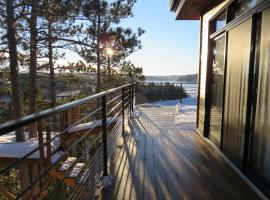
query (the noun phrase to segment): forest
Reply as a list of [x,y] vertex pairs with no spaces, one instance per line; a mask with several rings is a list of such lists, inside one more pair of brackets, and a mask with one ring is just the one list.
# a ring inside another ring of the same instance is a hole
[[149,82],[151,83],[147,83],[141,84],[139,88],[138,89],[138,95],[137,102],[138,104],[142,103],[158,101],[174,100],[178,100],[184,98],[186,98],[188,96],[184,88],[181,88],[180,86],[172,84],[169,82],[161,83],[163,82],[159,83]]
[[[0,109],[1,121],[15,119],[25,115],[34,113],[38,110],[56,106],[64,101],[58,101],[58,95],[69,90],[78,90],[80,97],[93,94],[117,85],[143,78],[142,68],[134,66],[131,62],[126,59],[132,53],[142,48],[140,37],[145,31],[140,27],[136,30],[121,26],[121,21],[132,16],[132,9],[136,0],[118,0],[114,1],[94,0],[81,1],[73,0],[8,0],[0,2],[0,35],[1,39],[0,48]],[[78,81],[87,85],[80,91]],[[66,99],[67,102],[74,97]],[[113,85],[107,83],[115,83]]]

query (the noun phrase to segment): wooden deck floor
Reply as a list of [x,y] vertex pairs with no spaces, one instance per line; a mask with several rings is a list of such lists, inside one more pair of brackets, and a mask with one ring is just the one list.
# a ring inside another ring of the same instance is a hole
[[175,125],[175,107],[141,107],[136,117],[132,118],[132,125],[136,132],[131,136],[126,136],[121,143],[123,143],[122,147],[117,148],[111,160],[110,168],[110,172],[114,177],[112,186],[103,192],[103,199],[135,199],[141,200],[162,199],[188,199],[193,200],[198,199],[209,200],[207,199],[230,200],[234,199],[253,200],[260,199],[257,195],[225,161],[223,157],[213,147],[194,131],[195,123]]

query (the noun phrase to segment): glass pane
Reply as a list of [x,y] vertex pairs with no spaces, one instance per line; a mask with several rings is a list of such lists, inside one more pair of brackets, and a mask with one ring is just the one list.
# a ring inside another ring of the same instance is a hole
[[227,64],[226,87],[224,113],[224,127],[223,148],[224,152],[236,163],[240,165],[242,162],[244,142],[247,103],[248,87],[249,66],[251,43],[251,34],[252,20],[250,19],[228,32],[228,45]]
[[224,74],[225,42],[225,36],[222,36],[214,42],[213,55],[212,79],[211,88],[211,100],[210,121],[210,133],[209,137],[215,144],[219,146],[220,144],[221,134],[222,116],[223,96]]
[[215,31],[219,31],[220,30],[224,27],[225,27],[226,23],[226,15],[227,17],[226,12],[224,13],[219,16],[214,20],[215,30]]
[[261,35],[260,58],[259,74],[258,85],[258,91],[256,111],[255,126],[253,142],[252,157],[252,170],[262,179],[270,184],[270,122],[270,25],[270,8],[269,10],[264,11],[262,17],[262,30]]
[[236,3],[235,10],[235,18],[236,18],[242,14],[246,12],[257,5],[259,3],[263,1],[264,0],[240,0]]

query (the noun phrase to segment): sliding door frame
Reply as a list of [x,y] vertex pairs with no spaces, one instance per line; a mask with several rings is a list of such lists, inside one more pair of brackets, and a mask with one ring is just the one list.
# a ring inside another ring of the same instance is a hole
[[[223,150],[224,128],[224,118],[225,96],[226,91],[227,69],[228,43],[228,35],[229,31],[243,23],[248,20],[252,18],[252,36],[251,40],[250,61],[249,65],[248,86],[247,111],[245,133],[244,143],[243,160],[241,168],[242,172],[258,186],[263,191],[265,191],[265,186],[263,186],[261,182],[252,175],[249,168],[251,159],[251,153],[253,146],[254,129],[255,121],[257,99],[258,79],[259,73],[261,28],[262,17],[262,12],[270,7],[270,1],[266,0],[258,5],[251,9],[247,12],[239,17],[229,22],[230,13],[231,7],[235,1],[230,1],[225,8],[221,10],[213,16],[209,23],[209,46],[207,66],[207,72],[206,87],[207,91],[206,95],[209,95],[206,104],[208,107],[205,108],[206,115],[205,118],[205,129],[204,136],[209,138],[210,122],[210,105],[211,95],[210,88],[212,79],[210,73],[209,67],[212,71],[212,61],[213,57],[212,52],[213,47],[212,42],[213,39],[225,33],[225,52],[224,75],[223,100],[222,117],[221,136],[220,149]],[[226,10],[227,14],[227,23],[224,28],[214,33],[210,31],[213,31],[212,21],[220,14]]]

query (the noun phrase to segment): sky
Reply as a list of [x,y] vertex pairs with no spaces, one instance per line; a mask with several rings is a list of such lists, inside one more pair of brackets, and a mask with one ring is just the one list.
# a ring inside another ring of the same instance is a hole
[[198,69],[199,27],[199,21],[179,21],[175,20],[175,14],[169,11],[169,0],[138,0],[134,7],[134,18],[129,18],[122,22],[123,26],[132,28],[134,30],[141,26],[146,32],[141,38],[143,48],[129,56],[127,60],[131,60],[136,66],[143,68],[145,75],[180,75],[197,73]]

